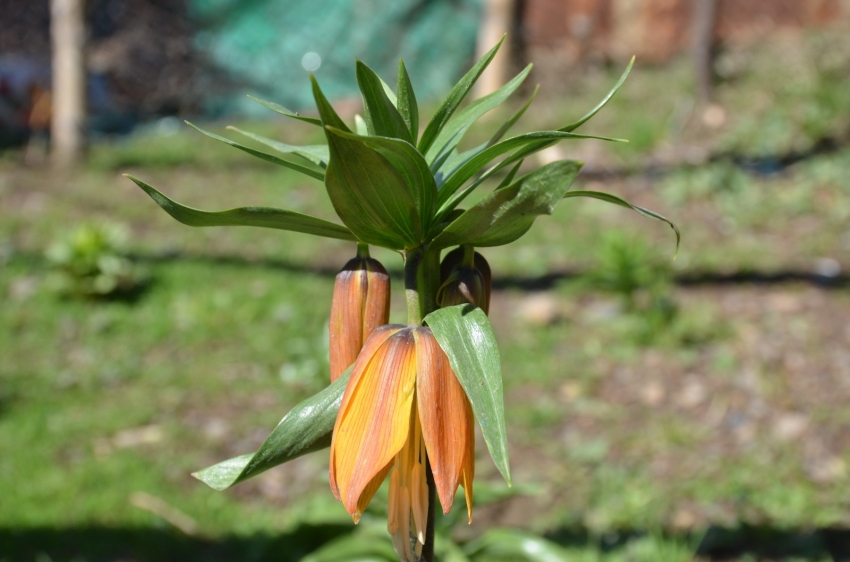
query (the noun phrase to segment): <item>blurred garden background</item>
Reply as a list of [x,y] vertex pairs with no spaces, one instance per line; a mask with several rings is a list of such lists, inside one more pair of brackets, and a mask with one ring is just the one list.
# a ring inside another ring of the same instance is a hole
[[[172,220],[121,173],[133,173],[186,205],[213,210],[249,205],[277,206],[330,219],[333,211],[321,184],[212,140],[183,125],[183,118],[267,152],[273,150],[224,127],[231,125],[291,144],[323,143],[321,130],[279,116],[246,97],[248,93],[314,116],[307,72],[312,70],[347,120],[362,110],[351,63],[360,57],[393,84],[395,63],[403,56],[420,98],[423,122],[479,53],[508,31],[508,43],[478,86],[480,96],[535,62],[529,78],[500,114],[504,120],[542,86],[514,133],[558,128],[582,116],[612,87],[634,53],[638,63],[614,100],[580,132],[631,139],[629,144],[569,140],[540,154],[538,163],[573,157],[586,163],[576,187],[610,192],[671,218],[684,234],[677,259],[669,227],[598,201],[565,201],[515,246],[483,250],[495,274],[492,320],[501,348],[514,488],[506,489],[479,438],[474,524],[441,531],[444,559],[610,562],[677,561],[850,560],[850,3],[845,0],[242,0],[54,0],[0,0],[0,562],[380,560],[369,517],[357,528],[327,488],[327,451],[308,455],[220,493],[191,478],[192,471],[255,449],[290,407],[328,384],[327,320],[334,275],[354,253],[353,244],[279,231],[244,228],[191,229]],[[81,121],[69,148],[58,136],[56,61],[74,59],[56,49],[62,4],[81,10]],[[486,115],[461,146],[485,142],[502,121]],[[402,291],[395,291],[391,321],[404,321]],[[375,249],[384,264],[398,261]]]

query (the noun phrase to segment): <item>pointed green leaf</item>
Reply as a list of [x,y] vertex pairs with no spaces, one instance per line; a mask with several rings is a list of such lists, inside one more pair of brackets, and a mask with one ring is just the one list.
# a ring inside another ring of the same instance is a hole
[[134,182],[146,192],[161,208],[178,221],[184,224],[197,227],[220,226],[252,226],[279,229],[344,240],[356,241],[355,237],[346,227],[307,215],[285,210],[263,207],[246,207],[214,212],[203,211],[182,205],[174,201],[143,181],[128,174],[124,176]]
[[534,101],[539,91],[540,86],[537,84],[527,102],[503,124],[491,138],[487,144],[488,147],[496,144],[521,117]]
[[480,425],[485,441],[496,466],[509,485],[511,481],[504,410],[502,381],[499,350],[487,316],[480,308],[466,304],[439,309],[428,314],[424,320],[431,329],[438,342],[449,358],[451,366],[468,397],[474,413]]
[[202,129],[187,121],[188,125],[205,135],[214,139],[225,143],[249,154],[269,162],[289,168],[319,180],[324,181],[324,174],[321,170],[311,166],[309,167],[293,162],[259,151],[250,148],[224,137]]
[[374,71],[362,62],[358,60],[356,64],[356,73],[357,81],[363,97],[366,123],[369,128],[370,134],[404,140],[412,144],[413,140],[407,124],[384,89],[384,83]]
[[446,151],[450,151],[458,145],[469,128],[482,116],[505,101],[523,82],[531,70],[533,65],[529,64],[526,68],[510,81],[497,90],[474,101],[461,110],[457,114],[442,130],[432,144],[426,155],[426,161],[431,162],[437,159],[440,154]]
[[355,121],[355,131],[358,135],[365,136],[369,136],[368,127],[363,117],[356,113],[354,117]]
[[579,135],[574,133],[559,131],[539,131],[521,135],[504,140],[480,152],[461,166],[440,189],[438,203],[441,207],[460,187],[485,165],[500,155],[520,147],[541,142],[557,141],[569,138],[590,138],[618,142],[628,142],[621,139],[587,135]]
[[524,160],[520,160],[509,172],[496,188],[498,190],[508,186],[512,183],[516,175]]
[[417,201],[398,170],[382,155],[361,142],[342,136],[351,132],[343,123],[325,97],[314,77],[313,92],[316,103],[325,126],[331,157],[326,173],[325,184],[332,203],[340,219],[362,242],[398,250],[419,245],[422,235],[422,225],[417,208]]
[[552,214],[555,206],[566,194],[582,166],[581,162],[565,160],[548,164],[522,177],[514,183],[493,192],[446,227],[431,243],[430,249],[439,249],[462,244],[477,246],[495,246],[510,243],[525,234],[539,215]]
[[[598,104],[577,121],[557,130],[567,132],[572,132],[590,119],[597,113],[612,99],[614,95],[624,83],[634,64],[635,59],[633,56],[631,61],[615,85]],[[555,144],[555,142],[549,141],[542,141],[538,143],[531,144],[518,151],[501,164],[508,165],[520,159],[545,149]]]
[[330,445],[335,420],[351,370],[350,367],[343,375],[323,390],[295,406],[279,423],[261,446],[255,453],[243,455],[221,462],[192,474],[196,478],[217,490],[223,490],[272,468],[308,453],[320,450]]
[[398,93],[397,108],[403,119],[407,125],[415,146],[419,131],[419,112],[414,90],[405,66],[402,59],[399,59],[397,84]]
[[228,126],[227,129],[236,132],[263,144],[281,153],[290,153],[295,154],[325,169],[329,158],[329,149],[327,145],[313,145],[297,146],[291,145],[253,133],[245,131],[233,126]]
[[423,157],[413,145],[403,140],[379,136],[364,136],[333,129],[335,133],[342,137],[359,142],[375,150],[389,161],[404,178],[416,201],[418,210],[424,229],[429,227],[436,211],[437,188],[429,168]]
[[607,193],[594,191],[580,190],[565,193],[564,198],[577,197],[584,197],[593,198],[608,202],[622,207],[631,209],[648,218],[664,222],[672,228],[676,237],[676,254],[680,245],[681,234],[677,226],[668,219],[661,215],[645,208],[633,205],[618,197]]
[[623,84],[628,76],[635,62],[635,57],[633,56],[630,61],[625,70],[614,86],[598,104],[577,121],[560,129],[560,130],[568,132],[573,131],[588,121],[606,105],[613,97]]
[[499,43],[484,55],[461,79],[452,89],[437,110],[429,122],[418,145],[420,152],[427,154],[431,146],[450,119],[457,108],[471,89],[477,80],[495,56],[504,40],[504,35]]
[[249,98],[274,111],[280,114],[297,120],[315,125],[321,126],[322,124],[320,119],[303,116],[286,108],[279,104],[261,99],[250,95],[248,95]]

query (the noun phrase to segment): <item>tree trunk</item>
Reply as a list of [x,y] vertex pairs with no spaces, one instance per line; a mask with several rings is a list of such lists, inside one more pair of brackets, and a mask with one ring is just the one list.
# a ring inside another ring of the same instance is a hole
[[694,0],[693,39],[693,56],[696,81],[698,102],[703,105],[710,103],[712,94],[713,63],[715,30],[717,15],[717,0]]
[[84,9],[84,0],[50,0],[52,55],[52,101],[51,144],[53,161],[61,166],[76,163],[83,153],[85,145],[85,124],[86,102],[84,50],[85,36]]

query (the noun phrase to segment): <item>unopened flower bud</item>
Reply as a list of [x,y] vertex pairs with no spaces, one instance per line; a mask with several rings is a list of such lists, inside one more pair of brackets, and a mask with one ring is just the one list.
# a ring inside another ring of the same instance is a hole
[[464,263],[464,253],[472,250],[459,247],[446,255],[441,264],[441,279],[442,285],[438,294],[438,301],[441,307],[470,303],[480,307],[485,313],[489,313],[489,305],[491,290],[491,270],[485,258],[477,252],[474,253],[474,267]]
[[384,267],[376,260],[368,257],[368,250],[360,248],[356,257],[348,261],[336,277],[334,287],[329,326],[330,367],[331,381],[335,380],[350,366],[354,363],[364,343],[372,332],[380,326],[389,323],[390,279]]

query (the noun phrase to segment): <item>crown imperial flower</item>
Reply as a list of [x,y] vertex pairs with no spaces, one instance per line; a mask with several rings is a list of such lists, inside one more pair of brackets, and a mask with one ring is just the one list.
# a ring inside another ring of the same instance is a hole
[[413,561],[424,543],[428,504],[426,463],[430,462],[436,489],[445,514],[450,510],[458,485],[463,485],[470,521],[472,506],[472,482],[474,471],[474,438],[472,413],[468,398],[451,368],[448,359],[429,328],[387,324],[373,331],[355,362],[335,423],[330,456],[330,487],[356,523],[385,478],[390,477],[388,528],[397,552],[405,561]]

